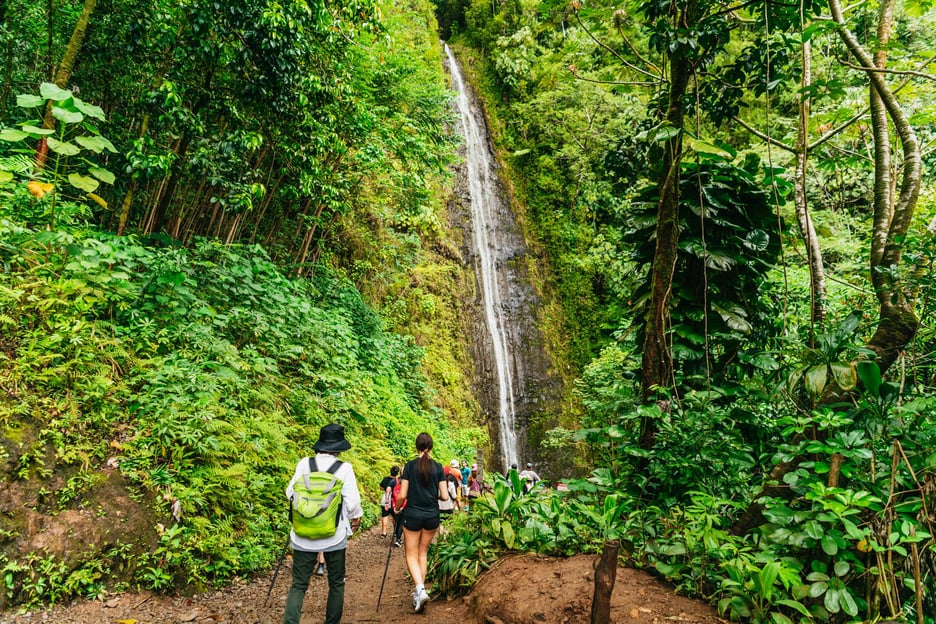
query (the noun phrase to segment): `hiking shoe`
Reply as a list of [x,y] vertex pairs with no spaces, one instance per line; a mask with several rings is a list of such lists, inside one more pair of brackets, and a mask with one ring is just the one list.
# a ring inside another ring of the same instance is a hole
[[325,576],[326,572],[325,564],[323,563],[319,563],[316,568],[315,570],[315,574],[319,576]]
[[424,609],[425,605],[429,600],[429,596],[425,589],[421,589],[421,590],[414,592],[414,609],[416,613],[421,613]]
[[394,546],[397,547],[401,547],[402,545],[402,541],[399,539],[398,539],[394,541]]

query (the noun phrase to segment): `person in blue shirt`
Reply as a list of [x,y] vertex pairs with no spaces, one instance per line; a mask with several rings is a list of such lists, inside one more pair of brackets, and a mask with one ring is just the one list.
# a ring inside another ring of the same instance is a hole
[[461,490],[462,498],[464,502],[463,507],[466,511],[468,508],[468,488],[471,471],[466,460],[461,460]]

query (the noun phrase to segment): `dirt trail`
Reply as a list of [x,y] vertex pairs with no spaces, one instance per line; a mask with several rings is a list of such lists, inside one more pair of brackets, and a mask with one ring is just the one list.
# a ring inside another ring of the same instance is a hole
[[[502,560],[486,573],[468,596],[455,600],[433,597],[422,615],[414,615],[402,548],[392,548],[374,527],[350,542],[347,557],[348,572],[343,622],[350,624],[376,622],[387,624],[410,624],[415,621],[436,624],[571,624],[588,623],[593,585],[593,556],[582,555],[566,559],[516,555]],[[290,558],[286,558],[266,607],[262,604],[274,573],[235,583],[227,588],[190,597],[159,596],[147,592],[120,594],[93,601],[80,601],[26,614],[0,613],[0,624],[175,624],[188,623],[273,624],[280,623],[290,580]],[[710,606],[673,594],[672,590],[646,574],[626,568],[619,568],[612,604],[612,622],[619,624],[719,624],[723,622]],[[324,577],[313,577],[304,605],[302,624],[317,624],[323,621],[327,583]],[[390,561],[379,613],[375,607],[389,551]]]

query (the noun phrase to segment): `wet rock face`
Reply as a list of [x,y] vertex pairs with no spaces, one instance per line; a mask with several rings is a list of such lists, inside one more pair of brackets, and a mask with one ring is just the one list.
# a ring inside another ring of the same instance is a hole
[[531,421],[551,412],[559,396],[558,381],[550,375],[551,365],[538,324],[543,306],[531,282],[530,267],[535,264],[511,207],[510,194],[499,176],[500,168],[493,153],[482,104],[462,78],[451,56],[449,66],[454,88],[459,91],[459,111],[462,121],[456,129],[465,136],[461,163],[457,166],[455,193],[449,212],[452,226],[462,230],[465,264],[471,271],[463,295],[470,314],[466,329],[472,338],[476,375],[476,390],[496,450],[488,459],[488,468],[502,472],[509,464],[536,460],[536,449],[531,448],[528,440]]

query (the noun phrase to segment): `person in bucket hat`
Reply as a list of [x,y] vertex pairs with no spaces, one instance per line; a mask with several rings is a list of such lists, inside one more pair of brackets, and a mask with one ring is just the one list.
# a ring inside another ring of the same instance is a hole
[[[341,462],[334,475],[343,481],[341,492],[343,501],[339,514],[337,530],[333,536],[317,539],[303,538],[291,531],[291,544],[293,551],[292,582],[287,596],[283,624],[299,624],[304,597],[312,574],[318,562],[318,553],[323,553],[327,570],[328,592],[324,624],[340,624],[343,610],[346,568],[346,550],[348,538],[359,528],[363,511],[355,474],[350,463]],[[318,470],[327,471],[337,460],[340,453],[351,448],[341,425],[332,423],[322,427],[317,442],[312,446],[315,452],[314,463]],[[310,471],[309,457],[304,457],[298,462],[293,476],[286,489],[286,497],[291,500],[295,493],[294,485]]]

